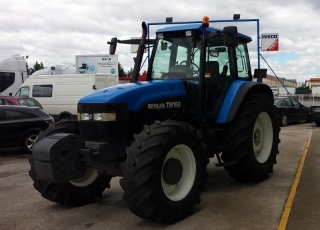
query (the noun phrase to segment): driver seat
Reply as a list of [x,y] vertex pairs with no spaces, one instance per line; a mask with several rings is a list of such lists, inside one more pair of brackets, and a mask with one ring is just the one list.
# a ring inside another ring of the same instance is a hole
[[210,73],[210,77],[208,77],[206,78],[207,88],[207,98],[208,102],[210,102],[214,101],[215,96],[219,88],[219,85],[218,85],[220,77],[219,66],[219,62],[215,61],[207,61],[206,63],[205,61],[205,66],[204,68],[206,73]]
[[205,64],[205,72],[210,72],[211,75],[210,78],[211,81],[216,81],[220,79],[219,66],[219,62],[215,61],[207,61]]

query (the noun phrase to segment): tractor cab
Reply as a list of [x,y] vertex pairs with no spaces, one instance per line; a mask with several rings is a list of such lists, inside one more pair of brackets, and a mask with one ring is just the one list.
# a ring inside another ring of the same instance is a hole
[[[202,67],[206,78],[212,78],[216,80],[227,77],[246,79],[251,80],[251,73],[247,47],[247,43],[251,41],[251,38],[244,35],[239,35],[239,44],[236,46],[226,46],[224,43],[223,31],[215,28],[209,27],[205,30],[201,25],[185,25],[181,26],[169,27],[158,30],[148,71],[148,80],[182,79],[193,80],[199,79],[202,71],[199,69]],[[215,36],[206,39],[206,34],[215,33]],[[204,61],[202,66],[201,56],[204,55]]]
[[[227,27],[222,30],[214,28],[203,22],[202,24],[191,24],[179,26],[173,26],[160,29],[156,32],[156,37],[149,65],[147,79],[150,81],[180,79],[184,81],[186,92],[186,114],[190,117],[198,117],[200,113],[205,114],[205,118],[216,120],[228,89],[233,81],[238,80],[251,81],[252,77],[247,45],[252,39],[242,34],[238,34],[236,27]],[[229,42],[231,38],[232,42]]]

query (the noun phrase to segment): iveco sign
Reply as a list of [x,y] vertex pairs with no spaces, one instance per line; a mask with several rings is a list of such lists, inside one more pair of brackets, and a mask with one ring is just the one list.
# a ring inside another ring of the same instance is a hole
[[261,50],[264,51],[278,51],[279,49],[279,34],[277,33],[271,33],[267,34],[261,34]]

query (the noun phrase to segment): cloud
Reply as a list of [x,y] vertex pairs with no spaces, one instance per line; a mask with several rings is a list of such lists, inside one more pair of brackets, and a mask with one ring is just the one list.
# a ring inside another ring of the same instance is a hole
[[[121,39],[141,36],[141,22],[164,22],[166,17],[170,16],[175,21],[200,21],[206,14],[211,20],[232,19],[233,13],[241,14],[241,18],[259,19],[260,33],[279,33],[280,51],[276,52],[261,52],[279,77],[295,78],[299,81],[304,81],[312,77],[319,77],[320,69],[319,62],[320,38],[317,30],[320,19],[319,11],[320,4],[318,0],[293,1],[285,0],[270,0],[266,1],[248,0],[213,1],[206,0],[199,2],[189,0],[181,1],[164,0],[160,1],[141,0],[137,2],[122,0],[111,2],[100,0],[83,1],[67,0],[45,1],[40,0],[16,1],[2,0],[3,7],[0,16],[0,47],[1,51],[0,59],[5,58],[14,54],[29,55],[28,63],[31,65],[40,60],[48,67],[62,62],[75,62],[75,54],[107,54],[109,48],[107,43],[112,37],[116,36]],[[257,68],[257,38],[255,21],[246,23],[232,23],[239,27],[239,31],[252,37],[253,41],[249,46],[253,68]],[[126,71],[133,67],[133,60],[134,54],[130,53],[130,45],[119,45],[117,49],[118,59]],[[216,27],[222,27],[231,23],[218,23]],[[150,31],[152,35],[159,26],[155,26]],[[296,54],[295,58],[289,59],[292,53]],[[283,56],[283,60],[277,60],[277,56]]]

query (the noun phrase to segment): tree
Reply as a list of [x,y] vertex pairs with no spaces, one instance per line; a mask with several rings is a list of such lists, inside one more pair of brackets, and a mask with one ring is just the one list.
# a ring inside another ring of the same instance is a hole
[[133,72],[133,68],[130,69],[130,70],[126,72],[126,76],[131,76]]
[[121,64],[120,63],[119,61],[118,63],[118,70],[119,76],[126,76],[126,74]]
[[29,75],[33,74],[35,71],[39,70],[44,69],[44,66],[42,62],[38,63],[36,60],[36,62],[33,67],[34,68],[30,68],[28,67],[28,63],[26,63],[27,73]]

